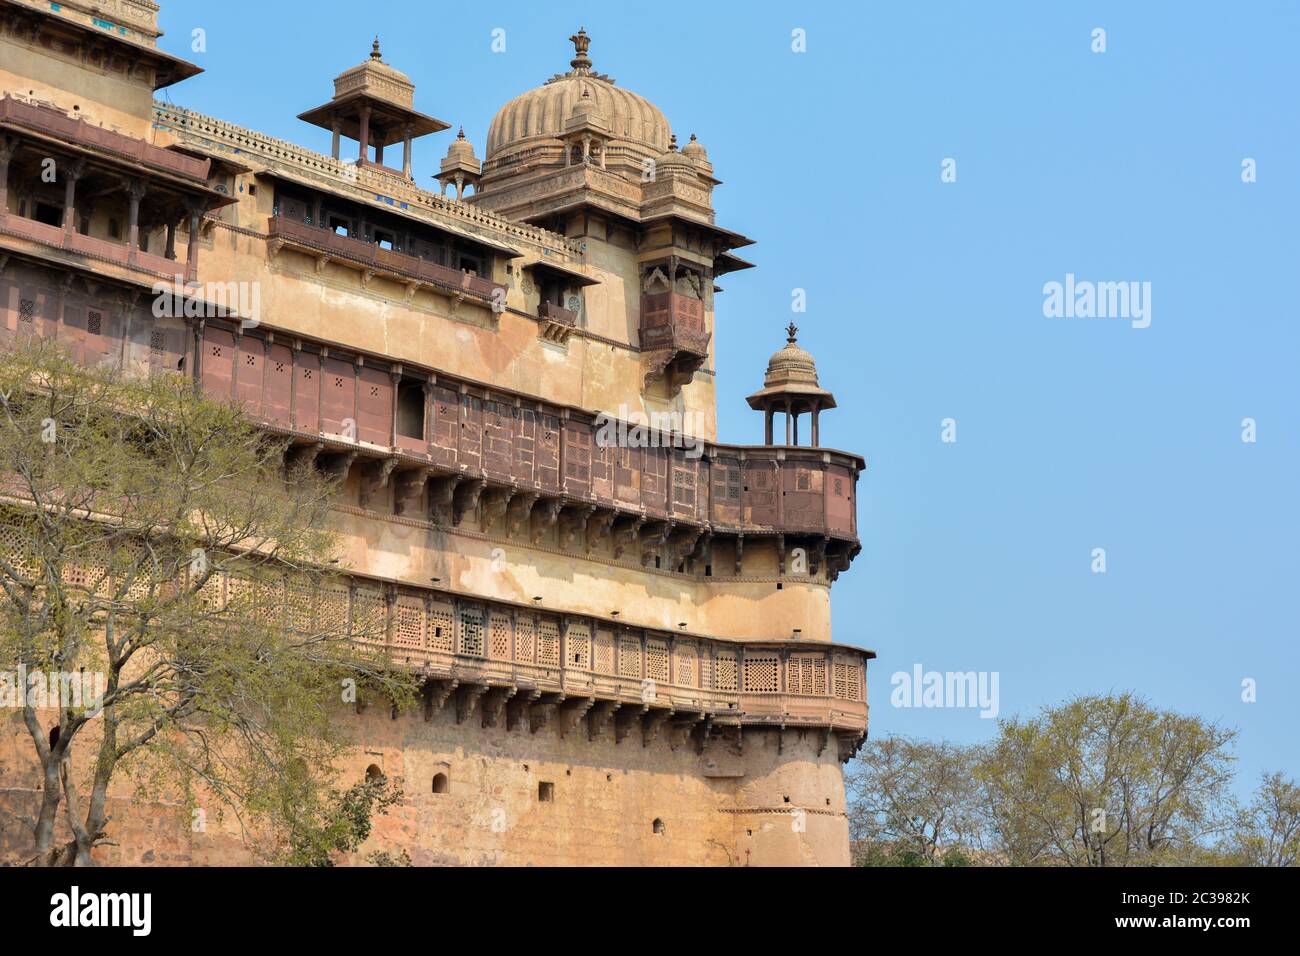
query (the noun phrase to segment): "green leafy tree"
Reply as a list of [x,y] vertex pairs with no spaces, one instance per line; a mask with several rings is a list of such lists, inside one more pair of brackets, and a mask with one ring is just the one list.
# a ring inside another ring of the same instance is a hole
[[1140,698],[1127,694],[1079,697],[1030,719],[1002,721],[998,737],[976,766],[991,827],[1008,862],[1019,865],[1040,864],[1091,866],[1176,864],[1190,862],[1223,826],[1232,756],[1226,751],[1236,733],[1200,718],[1159,711]]
[[[48,344],[5,352],[0,361],[0,666],[30,673],[102,675],[102,699],[21,700],[22,718],[42,776],[40,804],[31,825],[33,864],[90,864],[94,847],[114,843],[108,812],[109,785],[124,778],[141,794],[181,792],[195,806],[228,811],[276,854],[289,858],[317,841],[311,827],[338,825],[331,816],[302,810],[320,806],[348,743],[334,717],[350,681],[404,704],[412,697],[412,680],[391,669],[377,648],[382,621],[352,620],[336,612],[340,582],[330,573],[336,544],[327,522],[331,484],[309,468],[285,474],[283,448],[251,424],[238,408],[205,399],[181,376],[139,377],[80,367]],[[61,813],[70,839],[55,836]],[[377,809],[387,804],[377,798],[361,803]]]

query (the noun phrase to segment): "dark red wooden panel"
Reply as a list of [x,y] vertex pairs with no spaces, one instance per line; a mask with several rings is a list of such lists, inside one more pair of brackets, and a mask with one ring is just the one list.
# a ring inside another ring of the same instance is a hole
[[322,361],[321,417],[322,423],[321,430],[326,434],[355,436],[356,407],[356,370],[352,364],[329,356]]
[[513,476],[513,440],[515,425],[513,406],[503,401],[484,401],[483,406],[483,468],[486,473],[508,479]]
[[830,530],[848,534],[853,533],[855,525],[854,486],[855,482],[850,469],[835,465],[828,465],[826,475],[826,507],[827,523]]
[[294,428],[299,431],[315,434],[321,432],[320,409],[321,384],[323,380],[320,355],[298,349],[294,355],[293,410]]
[[265,365],[265,342],[260,338],[244,334],[240,339],[235,375],[236,380],[235,391],[237,399],[251,418],[263,418],[264,369]]
[[669,492],[669,459],[668,450],[661,447],[647,447],[642,449],[641,503],[651,514],[664,515],[668,514]]
[[237,356],[233,336],[230,332],[209,326],[204,329],[201,362],[202,385],[204,392],[214,399],[229,401],[231,397],[234,363]]
[[692,519],[696,517],[697,503],[698,477],[697,468],[698,460],[686,457],[684,450],[670,449],[669,454],[671,465],[671,495],[670,510],[673,515]]
[[592,448],[594,437],[592,428],[588,423],[570,420],[563,424],[565,430],[564,451],[565,456],[564,469],[564,490],[569,493],[585,496],[590,494],[592,462]]
[[516,410],[514,442],[515,461],[514,474],[518,481],[531,484],[536,481],[535,470],[536,448],[538,422],[536,413],[532,409],[521,408]]
[[594,443],[592,455],[592,471],[591,492],[598,500],[612,504],[614,496],[614,465],[618,450],[617,446]]
[[387,448],[392,446],[393,412],[393,385],[391,373],[387,370],[366,366],[359,370],[357,414],[358,434],[359,440]]
[[712,487],[711,520],[721,525],[738,526],[743,520],[741,503],[742,497],[743,473],[739,459],[728,457],[715,457],[710,463]]
[[819,462],[785,461],[782,465],[782,527],[801,529],[820,529],[824,527],[823,475]]
[[642,449],[638,447],[621,446],[613,449],[614,455],[615,495],[618,502],[635,507],[641,506],[642,465]]
[[778,523],[778,506],[779,490],[775,462],[764,460],[745,462],[742,498],[746,524],[773,526]]
[[455,391],[443,386],[435,386],[433,390],[433,418],[430,429],[431,443],[431,456],[436,463],[449,466],[456,464],[459,438],[459,420],[460,414],[459,397]]
[[458,451],[458,462],[472,471],[476,471],[481,467],[482,445],[483,402],[480,398],[463,393],[460,397],[461,418],[460,423]]
[[277,344],[270,347],[266,359],[264,379],[265,385],[262,408],[262,414],[269,421],[285,427],[291,427],[291,396],[294,370],[292,350],[286,346]]
[[538,433],[535,449],[535,481],[543,488],[550,491],[559,491],[559,468],[560,420],[555,415],[539,414],[537,429]]

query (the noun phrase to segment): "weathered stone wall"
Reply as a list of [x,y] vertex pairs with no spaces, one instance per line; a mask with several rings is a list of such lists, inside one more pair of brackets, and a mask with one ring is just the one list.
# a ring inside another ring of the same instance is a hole
[[[776,730],[746,730],[741,749],[736,730],[710,738],[701,754],[690,741],[674,747],[663,733],[646,747],[637,732],[616,743],[611,727],[598,740],[589,740],[585,720],[561,738],[556,727],[483,728],[477,709],[458,725],[454,700],[426,722],[419,710],[393,718],[382,706],[341,712],[340,719],[358,742],[340,776],[342,786],[361,779],[372,765],[402,786],[403,800],[375,821],[374,832],[354,863],[373,850],[406,851],[415,865],[848,865],[844,788],[834,746],[819,755],[817,733],[786,731],[781,744]],[[109,831],[120,846],[100,848],[96,857],[105,864],[226,865],[258,861],[232,817],[219,821],[215,808],[206,808],[206,832],[193,832],[191,810],[173,800],[132,797],[132,782],[124,777],[114,786]],[[17,863],[31,856],[31,834],[20,818],[36,813],[39,776],[32,743],[18,711],[9,711],[0,722],[0,865]],[[84,780],[94,734],[77,745],[76,773]],[[433,779],[439,772],[449,777],[449,792],[433,793]],[[553,801],[539,801],[539,785],[553,783]]]

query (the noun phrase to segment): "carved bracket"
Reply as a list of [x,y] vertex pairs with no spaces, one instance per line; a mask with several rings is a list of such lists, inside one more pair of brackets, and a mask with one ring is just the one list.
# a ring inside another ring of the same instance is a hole
[[399,515],[408,514],[418,510],[419,501],[422,495],[430,474],[428,469],[422,468],[399,472],[394,480],[394,489],[395,513]]
[[539,505],[533,509],[533,525],[530,539],[533,544],[538,544],[550,527],[554,525],[563,506],[563,500],[558,498],[542,500]]
[[453,506],[452,510],[453,524],[458,527],[466,514],[476,509],[483,491],[486,485],[486,479],[471,479],[460,484],[453,496]]
[[600,738],[622,705],[617,701],[601,701],[588,715],[588,739],[593,741]]
[[640,725],[641,716],[649,710],[649,704],[644,704],[638,708],[629,706],[622,707],[615,716],[615,743],[620,744],[630,734],[633,728]]
[[482,719],[481,726],[485,728],[497,726],[501,716],[506,710],[508,703],[517,694],[517,688],[510,686],[490,688],[489,692],[482,701]]
[[379,493],[387,486],[389,478],[397,463],[397,459],[391,458],[369,462],[361,468],[361,480],[359,500],[361,507],[369,508]]
[[507,512],[507,535],[512,537],[518,534],[522,527],[528,522],[533,506],[539,497],[537,493],[526,492],[515,495],[509,504]]
[[507,730],[513,730],[522,723],[529,713],[532,705],[540,696],[541,692],[536,689],[520,693],[508,702],[506,714],[507,722]]
[[456,723],[462,725],[473,711],[478,702],[489,689],[487,685],[474,684],[460,687],[457,697]]
[[573,730],[592,708],[595,703],[595,698],[579,698],[561,706],[558,723],[559,737],[565,737],[569,731]]
[[643,535],[640,546],[641,555],[640,562],[642,566],[648,566],[654,557],[660,554],[665,543],[673,531],[674,525],[673,521],[664,521],[653,524],[650,530]]
[[430,517],[435,523],[444,524],[453,519],[453,503],[456,489],[463,479],[459,475],[454,475],[430,480],[430,494],[429,499]]
[[448,699],[459,685],[459,679],[435,680],[429,682],[425,689],[425,705],[424,718],[426,722],[430,721],[435,713],[440,712]]
[[509,504],[516,492],[512,487],[502,489],[494,489],[484,497],[482,509],[482,526],[485,531],[499,519],[507,513]]
[[638,540],[640,530],[645,523],[645,517],[636,516],[620,527],[616,523],[613,534],[615,546],[614,555],[616,559],[622,557],[627,547]]
[[589,555],[596,546],[608,537],[617,513],[612,510],[597,510],[589,519],[586,526],[586,551]]
[[562,550],[568,550],[579,531],[585,531],[588,520],[595,509],[595,504],[581,505],[564,510],[559,516],[559,545]]

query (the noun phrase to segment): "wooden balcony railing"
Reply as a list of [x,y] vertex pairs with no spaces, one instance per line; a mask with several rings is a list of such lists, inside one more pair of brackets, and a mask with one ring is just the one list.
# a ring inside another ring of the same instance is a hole
[[137,138],[96,126],[47,106],[19,101],[7,95],[0,99],[0,123],[30,130],[55,137],[70,144],[113,154],[140,164],[202,182],[207,181],[211,160],[197,158],[155,146]]
[[813,642],[749,642],[624,626],[578,614],[549,613],[519,606],[355,578],[343,578],[322,589],[297,589],[291,580],[256,584],[217,574],[204,590],[205,597],[220,607],[236,601],[241,611],[310,633],[323,621],[345,622],[368,643],[381,644],[395,663],[415,668],[430,679],[515,689],[571,699],[588,698],[638,708],[698,715],[742,725],[821,727],[858,736],[867,726],[866,669],[871,651]]
[[268,222],[268,235],[274,250],[281,244],[320,254],[378,272],[425,282],[446,290],[470,294],[481,299],[492,301],[504,295],[505,287],[501,284],[401,252],[384,248],[362,239],[346,236],[283,216],[272,216]]
[[173,278],[186,272],[186,263],[138,250],[132,253],[128,245],[91,237],[75,232],[69,234],[60,226],[53,226],[7,212],[0,212],[0,232],[147,273],[153,277]]

